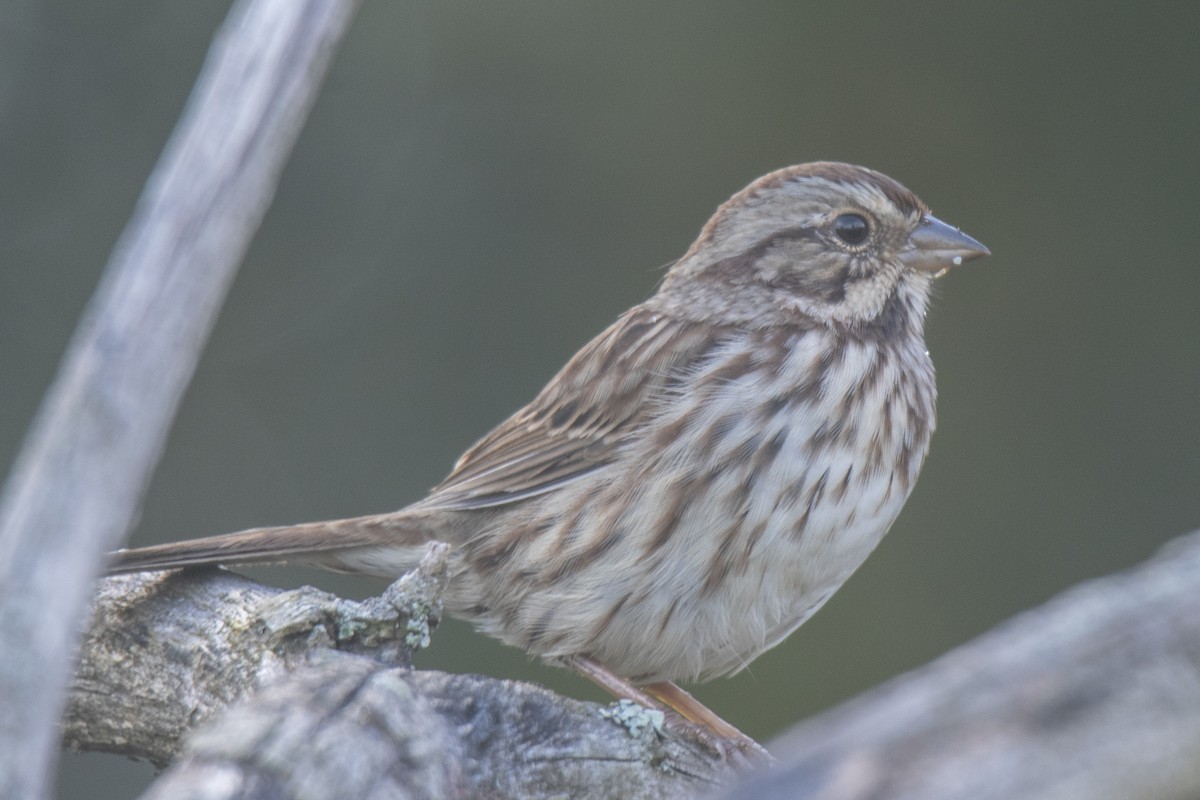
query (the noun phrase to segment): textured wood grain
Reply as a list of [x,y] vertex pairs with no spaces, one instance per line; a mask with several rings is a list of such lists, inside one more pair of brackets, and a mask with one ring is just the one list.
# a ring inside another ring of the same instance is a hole
[[[164,762],[182,747],[182,756],[153,790],[151,797],[306,797],[306,787],[349,785],[363,797],[681,797],[756,798],[978,800],[1156,800],[1200,795],[1200,539],[1200,533],[1181,538],[1146,565],[1082,585],[925,666],[802,725],[770,746],[780,765],[734,784],[735,775],[700,748],[593,704],[567,700],[537,687],[479,677],[416,672],[394,666],[426,628],[411,619],[436,619],[437,559],[366,607],[310,590],[281,593],[219,571],[162,578],[115,578],[105,583],[66,730],[75,747],[106,749]],[[180,738],[197,717],[210,720],[190,739]],[[203,663],[178,654],[211,653]],[[385,644],[389,636],[406,644],[397,649]],[[227,715],[218,709],[237,697]]]
[[441,549],[435,549],[410,573],[376,599],[353,603],[310,588],[291,591],[274,590],[221,570],[108,578],[102,583],[64,726],[65,743],[75,749],[111,752],[171,766],[148,795],[161,798],[442,797],[541,798],[591,796],[634,798],[695,798],[732,778],[732,770],[701,745],[659,732],[645,714],[566,699],[530,685],[475,676],[413,671],[408,666],[412,649],[425,643],[440,614],[439,594],[445,578]]

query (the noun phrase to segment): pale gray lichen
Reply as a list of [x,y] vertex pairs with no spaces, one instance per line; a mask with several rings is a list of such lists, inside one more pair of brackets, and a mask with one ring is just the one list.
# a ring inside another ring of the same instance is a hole
[[430,608],[423,603],[419,608],[410,608],[410,615],[406,623],[405,643],[414,650],[424,649],[430,645],[431,641]]
[[661,735],[664,731],[665,716],[661,710],[646,708],[630,700],[622,699],[616,703],[598,710],[601,716],[625,728],[633,738],[638,738],[644,730],[650,729]]

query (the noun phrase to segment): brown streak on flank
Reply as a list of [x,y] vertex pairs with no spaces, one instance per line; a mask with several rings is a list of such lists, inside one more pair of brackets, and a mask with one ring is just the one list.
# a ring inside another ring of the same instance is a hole
[[640,564],[666,545],[676,531],[687,506],[713,482],[715,475],[711,472],[699,476],[690,474],[686,475],[683,480],[674,482],[669,493],[670,503],[666,507],[666,513],[662,516],[642,555],[639,559]]
[[877,516],[881,512],[884,505],[890,500],[893,491],[895,476],[894,471],[889,477],[888,486],[881,499],[877,505],[874,512]]
[[784,427],[778,430],[757,453],[754,460],[753,469],[759,472],[764,471],[772,465],[775,459],[783,449],[788,437],[789,429]]
[[601,619],[594,627],[590,637],[593,640],[598,639],[602,634],[612,623],[622,608],[629,600],[633,593],[626,593]]
[[693,449],[694,454],[698,457],[705,457],[712,453],[721,443],[733,428],[735,428],[739,420],[735,414],[726,414],[714,421],[699,437]]
[[866,466],[860,475],[861,479],[864,481],[872,475],[885,467],[883,454],[884,444],[881,436],[877,433],[871,438],[866,457],[863,462]]
[[740,523],[735,523],[728,528],[710,562],[704,582],[701,588],[701,596],[709,595],[722,585],[732,568],[731,552],[733,548],[733,543],[738,533]]
[[907,430],[911,436],[915,438],[923,435],[927,424],[926,420],[916,404],[908,404],[906,411],[906,416],[908,425]]
[[857,421],[853,421],[842,426],[837,439],[837,443],[843,447],[849,449],[855,446],[859,439],[859,430]]
[[854,469],[852,464],[847,470],[841,481],[838,482],[831,493],[831,497],[838,503],[843,501],[849,489]]
[[688,416],[681,414],[671,421],[662,423],[657,429],[650,428],[646,431],[654,437],[654,451],[660,451],[665,450],[682,436],[688,427],[690,420]]
[[768,520],[764,519],[763,521],[757,524],[748,533],[745,538],[745,542],[739,555],[738,564],[739,569],[744,572],[749,566],[752,553],[765,532]]
[[887,348],[880,347],[875,349],[873,363],[860,383],[860,393],[864,396],[875,390],[887,369],[888,357],[888,352]]
[[550,637],[544,639],[543,646],[546,651],[553,651],[559,647],[562,643],[568,639],[572,632],[561,630]]
[[510,559],[518,544],[518,539],[514,537],[507,541],[503,542],[488,548],[471,559],[474,569],[485,575],[493,573]]
[[692,498],[692,492],[688,490],[682,490],[677,481],[669,495],[670,501],[666,508],[666,513],[662,517],[639,559],[639,563],[643,562],[667,543],[681,521],[684,510]]
[[791,482],[782,490],[776,503],[776,508],[780,510],[787,510],[796,506],[802,494],[808,478],[808,472],[806,471],[796,480]]
[[584,552],[583,557],[585,566],[589,564],[610,550],[619,542],[626,537],[627,530],[624,526],[619,524],[614,526],[603,538],[593,544]]
[[548,553],[550,558],[561,556],[574,540],[583,526],[583,520],[588,515],[591,506],[603,489],[601,485],[596,485],[576,499],[575,501],[560,518],[564,528]]
[[677,595],[673,600],[663,617],[658,630],[658,636],[661,638],[664,634],[677,608],[680,601],[680,599]]
[[810,506],[806,506],[805,510],[792,526],[792,536],[795,541],[799,541],[803,539],[809,519],[811,508]]
[[843,419],[847,419],[851,417],[855,409],[855,401],[857,397],[861,395],[860,388],[858,385],[853,385],[843,396],[839,405],[839,414]]
[[842,433],[845,424],[842,418],[834,418],[830,420],[824,420],[804,443],[808,455],[814,459],[832,442],[838,440]]
[[551,606],[529,627],[529,631],[526,637],[526,649],[533,650],[538,645],[548,632],[550,624],[558,611],[558,606]]
[[[674,363],[663,377],[659,396],[669,398],[682,395],[690,391],[693,395],[692,400],[698,399],[699,395],[692,374],[694,369],[702,369],[712,357],[713,351],[727,340],[726,336],[719,332],[710,332],[705,335],[697,352],[688,358],[686,363]],[[647,432],[654,436],[654,450],[664,450],[676,442],[688,429],[694,420],[686,414],[678,414],[671,420],[668,412],[659,416],[654,426],[647,426]],[[712,383],[711,392],[721,388],[719,383]]]
[[710,563],[704,584],[701,588],[701,596],[710,594],[718,588],[736,565],[743,570],[748,564],[749,552],[744,548],[741,554],[736,553],[738,542],[748,536],[755,539],[762,534],[745,534],[745,513],[739,513],[737,518],[725,531]]
[[814,485],[810,491],[808,504],[811,510],[822,499],[829,477],[829,471],[827,468]]
[[821,375],[827,375],[842,367],[848,349],[845,342],[840,337],[836,337],[826,346],[821,349],[817,362],[816,372]]
[[791,405],[793,401],[791,397],[785,395],[765,398],[754,410],[756,421],[762,425],[766,425],[772,422],[775,417]]
[[582,506],[569,521],[564,520],[561,532],[550,549],[550,557],[556,557],[562,554],[576,539],[582,527],[582,520],[586,513],[586,505]]
[[747,502],[754,486],[762,476],[773,464],[787,439],[787,428],[782,428],[763,445],[761,434],[752,438],[755,449],[746,459],[735,459],[734,463],[739,465],[745,460],[751,460],[750,468],[736,490],[736,505],[740,507]]
[[723,462],[727,468],[735,468],[740,467],[755,459],[763,449],[764,432],[758,432],[753,434],[732,449],[727,458]]
[[563,558],[557,567],[542,576],[538,583],[544,586],[552,585],[567,576],[590,566],[597,560],[626,537],[627,530],[619,524],[613,524],[604,536],[581,553]]
[[810,371],[803,380],[793,386],[786,396],[787,402],[793,404],[811,403],[812,401],[820,399],[823,393],[823,386],[820,373],[816,371]]
[[[794,403],[809,403],[822,400],[825,395],[825,388],[822,369],[823,352],[818,352],[810,357],[802,378],[794,384],[788,392],[788,396]],[[831,345],[831,341],[822,341],[820,351],[828,349]],[[837,346],[837,339],[832,339],[832,346]]]
[[754,354],[754,364],[756,368],[761,369],[765,368],[772,369],[776,365],[785,363],[797,338],[797,333],[791,326],[772,329],[766,332],[759,332],[751,341],[747,342]]
[[881,438],[887,441],[892,440],[894,428],[893,413],[893,404],[890,390],[882,406],[882,424],[877,432],[876,439]]

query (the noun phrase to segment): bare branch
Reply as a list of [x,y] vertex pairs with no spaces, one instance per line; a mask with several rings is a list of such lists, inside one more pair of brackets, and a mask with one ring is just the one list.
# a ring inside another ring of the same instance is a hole
[[[731,770],[700,745],[660,734],[645,716],[612,714],[612,709],[562,698],[544,689],[514,682],[407,670],[411,648],[423,642],[439,613],[438,595],[445,578],[443,548],[428,554],[419,571],[399,580],[381,598],[356,604],[310,588],[284,592],[220,571],[111,578],[103,581],[92,628],[84,639],[79,677],[65,722],[66,744],[79,749],[108,751],[164,763],[184,753],[152,790],[151,797],[468,797],[521,798],[596,795],[627,798],[694,797],[731,778]],[[208,722],[189,738],[188,729],[198,720]]]
[[[387,607],[409,609],[391,617],[309,590],[289,594],[255,586],[227,573],[108,581],[84,662],[92,688],[79,693],[68,722],[68,738],[76,747],[106,747],[92,725],[75,724],[86,706],[129,744],[122,752],[166,759],[192,717],[209,715],[227,696],[243,696],[231,712],[191,740],[183,756],[155,789],[155,797],[287,797],[300,796],[299,785],[347,785],[365,797],[698,796],[733,776],[700,748],[642,727],[631,734],[591,705],[567,700],[535,687],[484,678],[398,670],[374,660],[327,655],[342,631],[363,629],[345,618],[395,619],[391,624],[365,626],[397,636],[409,630],[414,608],[435,611],[436,563],[389,592]],[[803,724],[771,747],[783,765],[731,787],[720,798],[1055,800],[1066,798],[1151,800],[1200,796],[1200,540],[1199,533],[1180,539],[1147,565],[1083,585],[914,672]],[[175,701],[172,724],[156,728],[169,747],[135,744],[133,732]],[[191,663],[170,653],[210,651],[223,670],[202,670],[204,691],[194,691]],[[153,693],[146,705],[130,699],[165,673],[177,673],[167,691]],[[256,648],[221,644],[230,629],[272,644]],[[234,622],[200,625],[195,618],[211,615]],[[246,698],[247,687],[266,678],[269,686]],[[217,639],[189,641],[193,631],[206,631]],[[387,636],[368,636],[376,653]],[[282,618],[290,624],[254,622]]]
[[0,762],[0,797],[38,798],[45,794],[75,638],[101,557],[124,539],[163,444],[172,418],[233,275],[271,199],[277,179],[338,42],[357,5],[356,0],[248,0],[238,3],[218,36],[188,106],[115,250],[0,499]]

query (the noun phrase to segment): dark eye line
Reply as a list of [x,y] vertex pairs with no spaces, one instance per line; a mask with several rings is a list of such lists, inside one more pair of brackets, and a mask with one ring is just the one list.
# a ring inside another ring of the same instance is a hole
[[748,249],[747,254],[752,256],[752,260],[756,260],[768,251],[778,245],[787,242],[811,240],[819,238],[819,232],[813,228],[804,226],[798,226],[790,228],[782,229],[771,234]]

